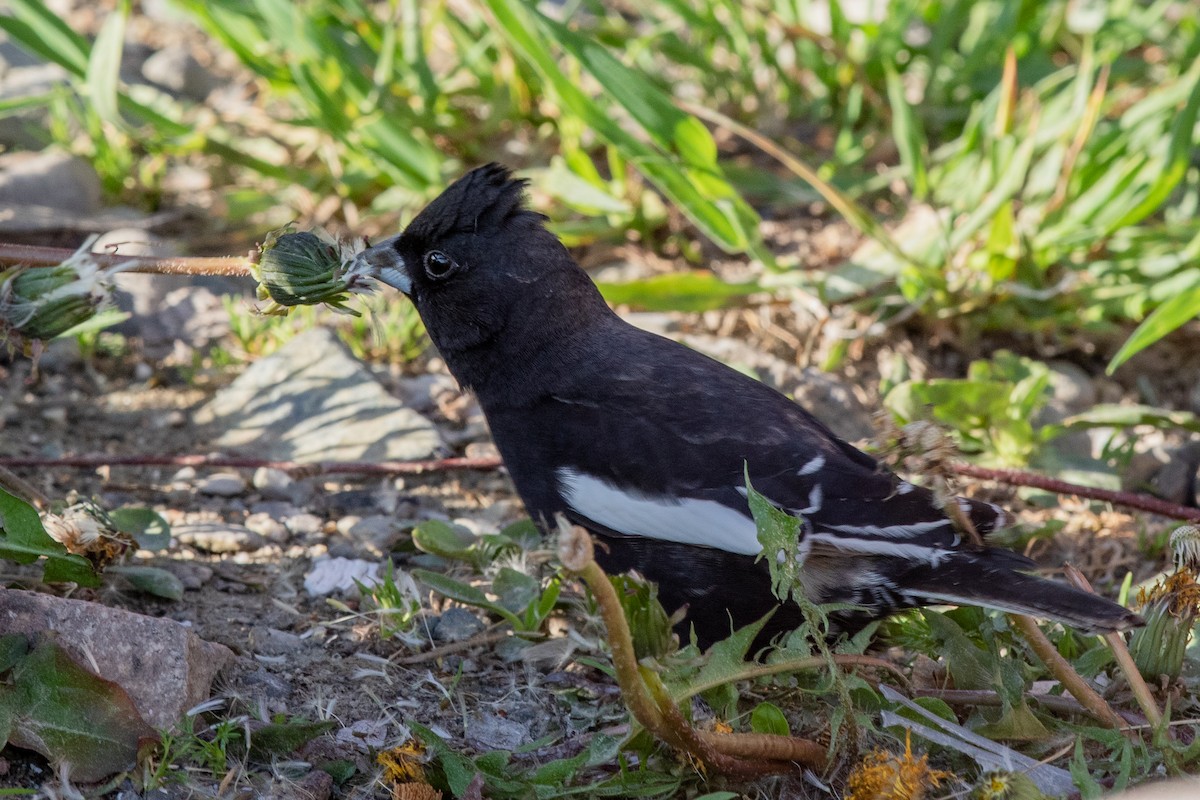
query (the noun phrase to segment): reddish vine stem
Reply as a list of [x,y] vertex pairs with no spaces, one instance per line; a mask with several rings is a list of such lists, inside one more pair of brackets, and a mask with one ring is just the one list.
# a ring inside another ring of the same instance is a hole
[[1012,485],[1036,488],[1064,495],[1072,494],[1089,499],[1101,500],[1177,519],[1200,521],[1200,509],[1179,505],[1144,494],[1103,489],[1070,483],[1045,476],[1014,469],[993,469],[959,462],[950,464],[950,469],[960,475]]
[[0,467],[66,467],[95,468],[103,466],[145,466],[210,467],[252,469],[263,467],[305,474],[419,474],[433,472],[468,470],[492,470],[501,466],[501,460],[496,457],[465,458],[461,457],[412,461],[362,462],[337,462],[333,461],[311,462],[283,461],[214,455],[112,455],[96,454],[53,458],[37,457],[0,457]]
[[[94,252],[93,257],[102,267],[109,268],[122,264],[129,264],[124,271],[160,274],[194,275],[250,276],[250,259],[246,257],[186,257],[164,258],[128,257],[110,252]],[[57,265],[71,257],[76,251],[68,249],[0,243],[0,264],[39,266]]]

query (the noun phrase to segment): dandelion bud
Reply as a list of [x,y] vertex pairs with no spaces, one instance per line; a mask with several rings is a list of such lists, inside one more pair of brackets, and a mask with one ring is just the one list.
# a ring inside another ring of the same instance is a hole
[[628,622],[636,656],[639,660],[647,657],[660,658],[674,649],[675,641],[672,629],[672,622],[658,598],[656,586],[630,575],[609,576]]
[[1175,529],[1169,541],[1174,552],[1176,568],[1172,574],[1160,580],[1148,590],[1144,589],[1139,592],[1139,599],[1146,624],[1134,632],[1130,640],[1129,649],[1139,670],[1147,680],[1154,682],[1164,675],[1174,680],[1181,672],[1192,629],[1200,612],[1200,585],[1197,581],[1197,575],[1200,570],[1200,527],[1188,525]]
[[99,265],[90,251],[96,237],[92,236],[67,261],[55,266],[17,267],[0,274],[0,340],[14,335],[27,339],[50,340],[92,317],[108,297],[109,289]]
[[275,231],[268,235],[260,249],[259,261],[254,267],[254,275],[259,282],[258,297],[273,301],[263,311],[267,314],[285,314],[289,306],[325,303],[337,311],[358,316],[356,312],[344,306],[349,294],[371,292],[374,283],[366,272],[364,263],[357,259],[354,248],[333,240],[322,233],[303,232],[295,233]]

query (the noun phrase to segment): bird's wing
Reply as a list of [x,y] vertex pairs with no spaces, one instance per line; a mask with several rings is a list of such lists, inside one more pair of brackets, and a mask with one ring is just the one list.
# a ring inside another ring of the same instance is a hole
[[[762,384],[671,341],[637,338],[618,351],[623,357],[574,374],[574,381],[553,393],[537,417],[538,435],[550,436],[542,461],[553,463],[558,496],[577,520],[614,533],[713,547],[741,554],[755,554],[761,549],[746,500],[745,471],[756,489],[779,507],[804,518],[810,547],[852,555],[928,559],[960,544],[953,525],[928,491],[900,480],[872,458],[844,442],[794,402]],[[983,534],[1003,524],[1004,513],[989,504],[961,502]]]

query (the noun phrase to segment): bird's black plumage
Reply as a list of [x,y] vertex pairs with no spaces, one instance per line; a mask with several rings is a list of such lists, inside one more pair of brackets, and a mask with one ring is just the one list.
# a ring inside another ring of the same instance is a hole
[[[970,603],[1055,618],[1087,630],[1114,630],[1138,624],[1137,616],[1108,601],[1025,573],[1033,563],[1010,551],[974,545],[962,539],[929,490],[902,481],[866,454],[837,438],[825,425],[778,392],[678,343],[631,326],[610,310],[593,283],[537,215],[523,207],[523,185],[501,166],[491,165],[471,171],[430,204],[403,233],[363,253],[383,280],[409,294],[452,373],[477,396],[518,492],[534,519],[549,525],[559,513],[600,536],[599,560],[609,571],[635,569],[656,583],[668,611],[687,604],[689,621],[705,645],[777,607],[749,511],[742,470],[769,501],[803,518],[800,552],[804,589],[817,603],[848,602],[864,608],[836,618],[849,631],[897,609],[932,603]],[[1005,524],[1004,512],[988,503],[959,500],[981,534]],[[767,635],[798,625],[799,609],[785,605],[770,621]]]

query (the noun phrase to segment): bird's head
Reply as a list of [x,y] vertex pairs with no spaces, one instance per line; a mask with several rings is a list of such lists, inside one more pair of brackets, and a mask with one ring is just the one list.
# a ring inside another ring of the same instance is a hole
[[460,382],[473,387],[495,370],[502,359],[529,361],[533,355],[587,321],[610,312],[593,283],[552,233],[545,228],[545,217],[524,207],[525,182],[514,178],[506,167],[491,163],[467,173],[431,202],[402,233],[367,249],[360,256],[379,280],[403,292],[413,301],[433,341]]

